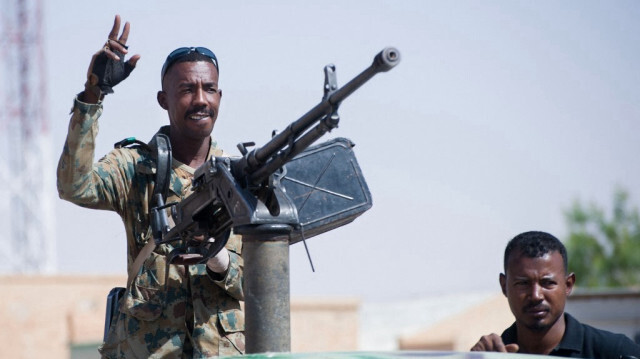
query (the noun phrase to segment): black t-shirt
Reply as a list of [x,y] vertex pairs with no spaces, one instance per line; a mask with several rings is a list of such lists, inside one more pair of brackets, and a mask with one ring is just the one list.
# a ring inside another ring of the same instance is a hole
[[[623,356],[630,356],[640,359],[640,345],[636,344],[623,334],[617,334],[595,328],[581,323],[567,313],[564,313],[566,324],[564,336],[559,344],[549,355],[553,356],[583,358],[602,358],[619,359]],[[505,344],[517,343],[517,331],[515,323],[501,334],[502,339]]]

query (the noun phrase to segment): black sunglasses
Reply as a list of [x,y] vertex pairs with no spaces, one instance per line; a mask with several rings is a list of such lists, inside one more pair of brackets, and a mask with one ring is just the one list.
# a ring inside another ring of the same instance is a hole
[[171,52],[168,56],[162,68],[161,75],[161,81],[165,75],[168,68],[179,59],[185,56],[194,52],[198,53],[207,57],[211,59],[218,72],[219,72],[218,63],[216,55],[210,50],[204,47],[181,47]]

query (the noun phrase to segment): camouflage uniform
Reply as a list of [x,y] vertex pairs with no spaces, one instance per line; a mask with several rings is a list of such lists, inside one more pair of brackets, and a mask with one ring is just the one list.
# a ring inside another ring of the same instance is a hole
[[[174,248],[170,245],[161,245],[147,258],[121,303],[116,322],[112,326],[107,340],[99,350],[105,358],[195,358],[241,354],[244,350],[244,315],[239,304],[243,297],[242,284],[243,264],[240,237],[232,235],[227,245],[230,257],[230,265],[225,278],[207,270],[205,264],[188,266],[170,265],[169,275],[165,282],[166,255]],[[148,213],[154,186],[155,155],[144,146],[114,149],[97,163],[93,163],[96,136],[98,131],[98,119],[102,112],[102,105],[83,104],[76,98],[65,144],[58,166],[58,189],[60,197],[84,207],[115,211],[122,217],[126,230],[129,268],[147,241],[152,239]],[[190,194],[193,169],[173,159],[168,202],[179,201]],[[209,156],[219,156],[223,153],[212,140]],[[168,126],[159,131],[168,132]]]

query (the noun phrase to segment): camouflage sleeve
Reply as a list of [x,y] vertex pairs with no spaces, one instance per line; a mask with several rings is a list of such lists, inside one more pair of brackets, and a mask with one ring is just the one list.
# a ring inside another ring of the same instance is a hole
[[98,119],[102,112],[102,104],[86,104],[75,98],[74,105],[66,139],[57,169],[57,185],[60,198],[64,199],[84,207],[120,211],[125,200],[122,196],[126,178],[123,177],[126,159],[122,158],[122,152],[118,153],[114,151],[97,163],[93,164],[95,152],[95,140],[98,130]]
[[243,259],[241,256],[242,241],[241,236],[232,234],[227,243],[226,247],[229,251],[230,261],[229,268],[225,276],[222,280],[218,280],[212,279],[215,283],[231,296],[236,299],[241,301],[244,300],[243,285]]

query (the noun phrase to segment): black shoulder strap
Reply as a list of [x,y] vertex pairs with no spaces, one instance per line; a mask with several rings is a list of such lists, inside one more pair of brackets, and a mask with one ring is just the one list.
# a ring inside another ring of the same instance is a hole
[[[167,199],[170,180],[172,158],[170,141],[167,135],[160,133],[156,133],[148,145],[142,142],[137,140],[133,137],[127,138],[115,144],[114,147],[119,148],[130,145],[135,143],[140,144],[152,152],[155,147],[157,164],[154,190],[152,201],[156,200],[157,194],[161,194],[163,202]],[[148,240],[135,259],[129,270],[126,290],[129,291],[135,277],[144,263],[144,261],[156,247],[156,241],[154,236],[154,239]],[[155,232],[154,223],[159,224],[152,219],[152,227]]]
[[128,137],[114,144],[114,148],[122,148],[134,144],[138,144],[152,151],[155,150],[157,163],[155,183],[154,190],[152,198],[155,200],[157,194],[161,194],[163,201],[167,200],[170,181],[172,155],[170,142],[168,136],[162,133],[158,132],[153,137],[149,144],[143,142],[138,140],[134,137]]
[[155,147],[157,154],[156,183],[154,189],[153,198],[156,198],[156,194],[161,194],[163,201],[167,200],[170,181],[172,156],[171,149],[171,145],[168,136],[158,132],[153,138],[150,144],[152,148]]

